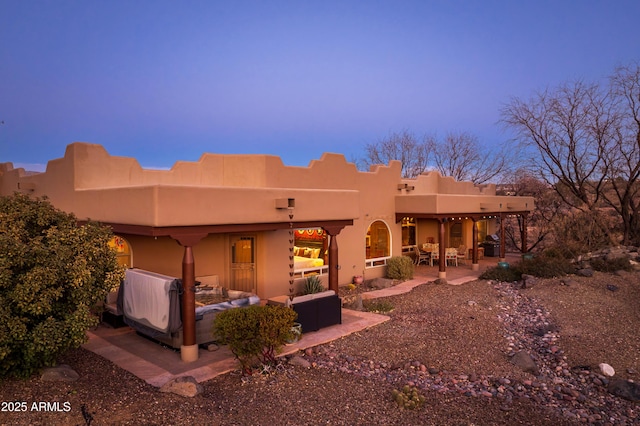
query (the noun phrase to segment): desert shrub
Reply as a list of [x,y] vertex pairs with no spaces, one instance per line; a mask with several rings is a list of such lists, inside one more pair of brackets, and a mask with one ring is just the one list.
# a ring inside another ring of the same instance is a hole
[[423,406],[425,401],[425,397],[421,394],[415,386],[405,385],[401,390],[395,389],[392,392],[392,397],[394,401],[398,404],[399,408],[404,409],[417,409]]
[[278,305],[253,305],[248,307],[229,309],[216,315],[213,326],[213,333],[221,344],[228,345],[235,357],[240,361],[244,373],[251,374],[252,364],[256,361],[266,364],[274,364],[276,360],[276,355],[287,341],[293,339],[292,329],[297,313],[291,308]]
[[304,289],[303,291],[305,295],[310,294],[319,293],[325,291],[324,287],[319,276],[317,275],[312,275],[307,277],[305,281]]
[[24,195],[16,194],[12,196],[0,197],[0,307],[0,377],[7,376],[27,377],[43,367],[54,365],[59,355],[86,342],[86,330],[97,324],[98,318],[90,310],[104,299],[109,291],[120,283],[123,277],[123,270],[117,264],[115,252],[107,245],[113,233],[107,228],[91,222],[79,227],[74,216],[56,209],[45,199],[31,199]]
[[491,267],[484,271],[479,277],[481,279],[493,280],[505,282],[512,282],[520,280],[522,273],[517,264],[509,266],[511,267],[505,268],[497,266],[495,267]]
[[596,209],[595,211],[584,211],[568,212],[556,220],[553,225],[553,233],[557,246],[562,246],[570,249],[575,255],[592,251],[606,247],[611,244],[611,237],[609,233],[611,230],[611,226],[606,226],[608,221],[605,213]]
[[531,259],[525,259],[518,264],[518,267],[522,273],[543,278],[550,278],[562,276],[575,272],[575,267],[562,251],[557,249],[546,249],[541,255],[535,256]]
[[611,273],[616,271],[623,270],[630,271],[632,267],[628,256],[624,257],[621,257],[608,260],[601,257],[593,258],[588,262],[594,270],[598,271]]
[[414,266],[413,262],[411,258],[407,256],[395,256],[387,259],[387,277],[393,279],[401,280],[405,280],[413,278],[414,270]]
[[394,309],[394,305],[387,301],[383,300],[371,300],[363,303],[363,307],[365,311],[369,312],[380,313],[386,313],[390,312]]

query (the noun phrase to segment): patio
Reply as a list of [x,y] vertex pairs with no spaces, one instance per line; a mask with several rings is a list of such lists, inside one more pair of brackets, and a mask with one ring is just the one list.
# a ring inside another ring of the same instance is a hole
[[[137,334],[130,327],[113,328],[103,323],[88,332],[89,341],[83,347],[107,359],[153,386],[160,387],[173,378],[186,375],[194,377],[199,383],[237,369],[239,365],[227,347],[220,347],[214,351],[200,349],[198,361],[189,363],[183,362],[180,357],[180,352],[163,346]],[[313,332],[305,333],[297,343],[285,346],[282,355],[292,354],[302,350],[332,341],[342,337],[382,323],[388,320],[388,316],[373,313],[342,309],[342,324],[332,326]],[[373,291],[364,294],[362,299],[367,299],[390,296],[408,292],[415,286],[434,280],[438,277],[438,266],[421,265],[416,267],[414,279],[402,283],[390,288]],[[447,267],[447,282],[451,285],[459,285],[476,279],[483,271],[497,263],[497,258],[484,258],[479,261],[479,271],[472,271],[470,261],[465,265]],[[517,255],[508,255],[506,260],[512,262],[518,259]]]

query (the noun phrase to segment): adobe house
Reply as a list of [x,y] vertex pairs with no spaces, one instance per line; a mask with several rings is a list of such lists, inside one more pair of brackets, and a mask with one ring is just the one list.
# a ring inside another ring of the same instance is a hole
[[[278,156],[205,154],[196,162],[176,162],[170,170],[144,170],[134,158],[110,156],[100,144],[74,143],[67,146],[64,157],[49,161],[45,173],[28,173],[7,163],[0,164],[0,195],[9,195],[17,191],[37,196],[46,195],[54,206],[77,216],[79,220],[96,220],[110,225],[117,236],[113,243],[122,264],[182,278],[186,287],[198,280],[218,284],[226,288],[252,292],[265,299],[289,293],[291,285],[299,287],[308,274],[320,274],[326,286],[334,290],[359,275],[366,279],[384,276],[387,258],[404,254],[410,247],[430,241],[437,243],[443,260],[445,247],[469,247],[473,269],[478,267],[478,243],[488,234],[498,233],[506,215],[526,215],[535,207],[532,197],[495,196],[495,185],[476,186],[469,182],[459,182],[432,171],[409,180],[401,178],[401,162],[375,166],[368,172],[359,171],[341,155],[328,153],[304,167],[285,166]],[[446,277],[446,262],[439,262],[439,277]],[[498,256],[504,259],[504,240]]]

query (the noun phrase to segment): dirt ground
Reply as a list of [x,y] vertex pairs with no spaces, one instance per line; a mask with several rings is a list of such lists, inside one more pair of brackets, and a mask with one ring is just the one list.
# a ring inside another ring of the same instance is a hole
[[[597,273],[591,278],[539,280],[532,288],[520,289],[513,285],[480,280],[459,286],[425,283],[409,293],[384,299],[393,307],[387,322],[298,355],[311,364],[308,368],[285,361],[271,373],[244,378],[236,372],[203,383],[205,391],[192,399],[166,394],[83,348],[71,352],[60,359],[80,373],[80,379],[73,383],[43,382],[37,376],[27,380],[10,380],[0,383],[0,399],[3,403],[0,424],[83,425],[146,424],[275,425],[327,424],[342,425],[486,425],[639,424],[640,406],[607,392],[608,379],[601,375],[597,365],[604,362],[614,367],[618,378],[640,380],[640,273],[607,274]],[[408,384],[416,387],[425,398],[424,406],[414,410],[399,408],[392,398],[392,391]],[[540,369],[536,375],[512,364],[514,352],[528,351]],[[26,411],[9,412],[10,402],[26,402]],[[48,402],[46,411],[39,411],[36,402]]]

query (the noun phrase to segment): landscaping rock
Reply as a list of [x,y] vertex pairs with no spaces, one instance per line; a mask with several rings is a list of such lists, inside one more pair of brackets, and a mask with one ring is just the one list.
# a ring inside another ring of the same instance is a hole
[[616,285],[610,284],[606,286],[607,290],[614,292],[618,291],[619,289]]
[[618,379],[614,379],[609,383],[608,387],[608,391],[614,395],[632,401],[636,402],[640,401],[640,384],[628,380]]
[[302,357],[298,355],[294,356],[289,360],[289,364],[305,368],[309,368],[311,367],[311,363]]
[[612,366],[606,363],[602,363],[600,364],[599,365],[600,371],[606,376],[612,377],[615,375],[615,371]]
[[389,287],[393,286],[393,281],[392,279],[382,278],[375,278],[370,281],[369,280],[368,286],[372,288],[379,289],[389,288]]
[[79,377],[78,373],[69,366],[70,365],[62,364],[55,367],[45,368],[42,373],[41,380],[46,381],[52,381],[71,382],[76,381]]
[[594,272],[592,269],[588,268],[582,268],[584,269],[579,269],[576,273],[576,275],[584,277],[592,277],[594,273]]
[[537,282],[537,278],[531,275],[526,274],[522,274],[522,288],[530,288],[534,286]]
[[511,358],[511,362],[515,365],[520,368],[525,372],[528,372],[538,376],[539,370],[537,366],[534,361],[528,353],[524,351],[519,351]]
[[187,397],[193,397],[202,393],[204,390],[203,386],[198,383],[194,377],[190,376],[182,376],[171,380],[161,387],[160,392],[171,393],[182,396]]
[[570,278],[564,278],[559,282],[563,285],[568,286],[568,287],[577,285],[578,284],[577,281],[574,280]]
[[444,278],[439,278],[435,280],[434,283],[440,285],[444,285],[448,284],[448,281]]

